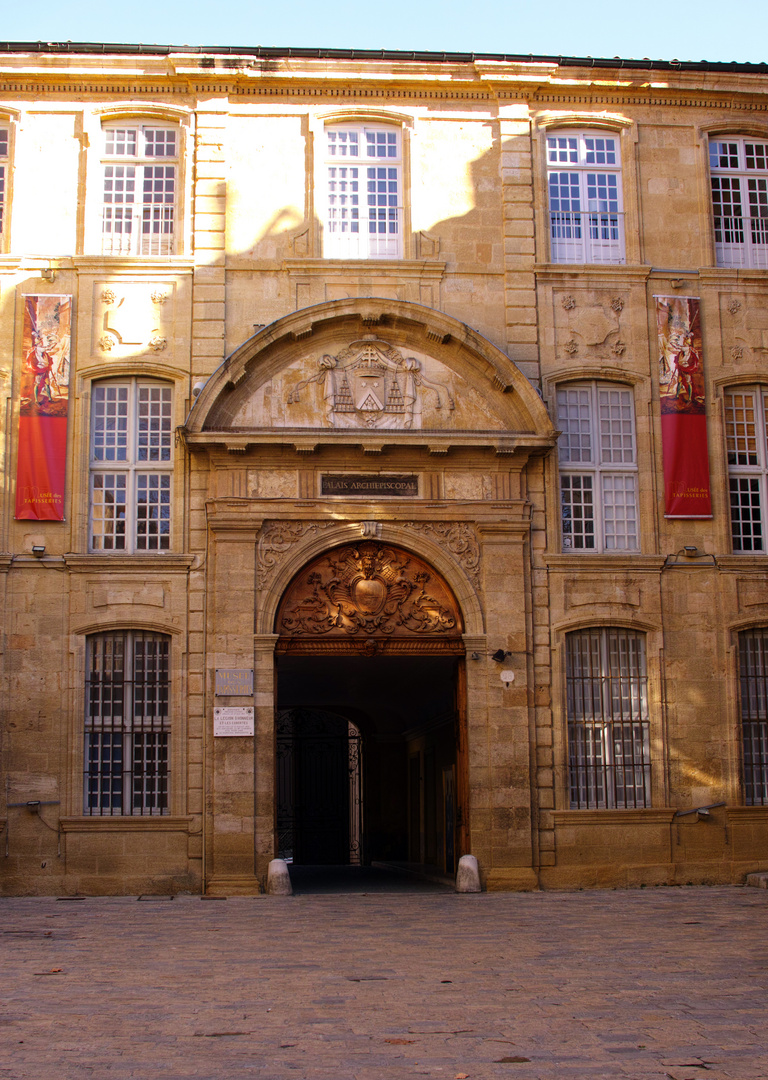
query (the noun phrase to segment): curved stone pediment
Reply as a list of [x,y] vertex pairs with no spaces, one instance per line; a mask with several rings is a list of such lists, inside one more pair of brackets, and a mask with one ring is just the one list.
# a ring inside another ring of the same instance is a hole
[[241,433],[289,430],[444,432],[530,433],[547,442],[554,442],[553,426],[537,393],[510,358],[464,325],[438,312],[406,303],[371,299],[330,302],[292,314],[268,327],[247,342],[210,377],[189,415],[186,434],[224,432]]

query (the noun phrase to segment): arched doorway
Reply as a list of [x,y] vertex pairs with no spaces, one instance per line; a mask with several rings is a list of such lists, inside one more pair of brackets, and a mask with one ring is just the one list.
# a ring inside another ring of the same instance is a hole
[[466,743],[463,624],[460,609],[449,586],[435,569],[409,550],[375,540],[365,540],[324,551],[296,575],[283,595],[277,614],[276,845],[283,850],[298,862],[397,862],[419,864],[452,875],[459,855],[466,849]]

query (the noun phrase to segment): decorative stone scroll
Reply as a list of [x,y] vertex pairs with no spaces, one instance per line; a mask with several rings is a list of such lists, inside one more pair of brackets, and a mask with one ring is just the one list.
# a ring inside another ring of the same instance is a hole
[[472,525],[466,522],[408,522],[403,525],[410,531],[420,531],[434,539],[439,545],[451,553],[460,565],[472,579],[475,587],[479,587],[481,550],[476,531]]
[[316,532],[328,528],[333,522],[311,522],[275,521],[266,525],[260,534],[257,550],[257,578],[256,583],[257,591],[263,591],[272,573],[295,543],[308,533]]
[[398,548],[371,540],[364,540],[359,543],[346,545],[323,554],[299,573],[286,591],[277,616],[276,629],[280,636],[342,638],[358,636],[370,639],[434,636],[458,638],[461,634],[462,626],[460,613],[452,593],[435,571],[420,559]]
[[382,429],[409,429],[420,426],[422,395],[427,391],[434,395],[437,408],[452,412],[455,408],[454,400],[446,385],[431,381],[424,375],[421,362],[413,356],[405,357],[395,348],[382,340],[365,339],[354,342],[336,356],[324,355],[317,361],[318,373],[298,383],[290,392],[287,400],[289,405],[299,403],[303,389],[312,384],[322,384],[326,425],[337,428],[362,427]]

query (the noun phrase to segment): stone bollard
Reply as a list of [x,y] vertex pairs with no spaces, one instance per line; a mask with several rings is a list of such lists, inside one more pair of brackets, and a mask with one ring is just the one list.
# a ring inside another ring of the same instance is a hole
[[463,855],[459,861],[455,889],[456,893],[477,893],[481,892],[481,888],[478,864],[476,857],[469,855]]
[[267,893],[271,895],[286,896],[292,895],[292,886],[287,864],[283,859],[277,858],[270,861],[268,868],[267,883]]

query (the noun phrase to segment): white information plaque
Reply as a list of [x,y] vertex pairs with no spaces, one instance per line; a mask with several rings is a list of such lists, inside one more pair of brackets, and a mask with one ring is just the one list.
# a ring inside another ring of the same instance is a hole
[[214,707],[214,736],[221,737],[244,736],[254,736],[254,707]]

